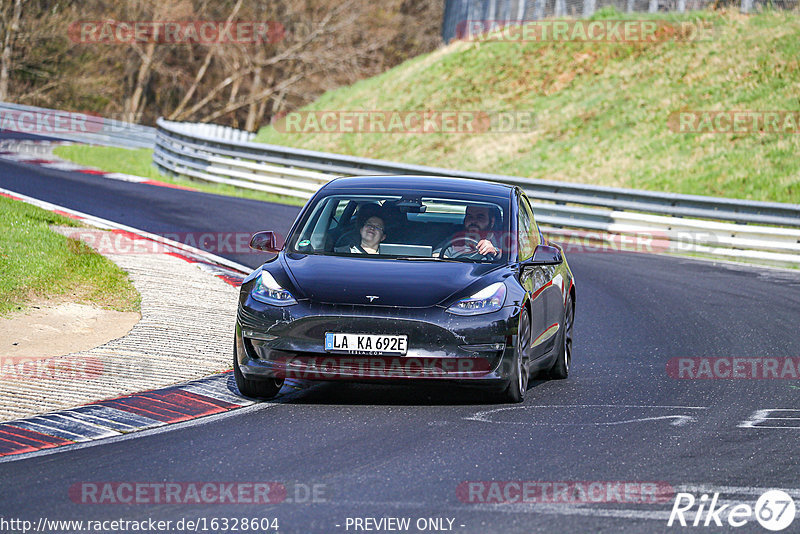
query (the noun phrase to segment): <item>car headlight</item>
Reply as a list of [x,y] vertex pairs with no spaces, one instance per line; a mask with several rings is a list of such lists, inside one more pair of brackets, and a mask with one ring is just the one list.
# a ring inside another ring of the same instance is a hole
[[279,306],[286,306],[296,304],[297,302],[290,292],[285,289],[278,284],[269,272],[263,270],[260,275],[256,278],[255,284],[251,291],[251,295],[254,299],[264,303]]
[[501,309],[504,303],[506,291],[505,285],[501,281],[488,286],[467,298],[460,300],[448,308],[446,311],[458,315],[476,315],[493,312]]

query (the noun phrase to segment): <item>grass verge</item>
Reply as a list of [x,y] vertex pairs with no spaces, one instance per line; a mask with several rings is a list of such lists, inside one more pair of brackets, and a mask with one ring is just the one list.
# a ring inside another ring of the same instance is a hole
[[0,312],[2,316],[23,308],[31,300],[51,299],[90,304],[119,311],[140,311],[140,297],[125,271],[81,242],[69,239],[51,230],[48,225],[80,226],[73,220],[28,204],[0,196]]
[[207,193],[246,198],[269,202],[302,206],[306,202],[302,199],[277,195],[263,192],[237,188],[226,184],[217,184],[162,174],[159,170],[152,165],[153,149],[128,149],[117,147],[93,146],[76,144],[59,146],[54,149],[53,153],[60,158],[82,165],[97,168],[104,171],[128,174],[190,188]]

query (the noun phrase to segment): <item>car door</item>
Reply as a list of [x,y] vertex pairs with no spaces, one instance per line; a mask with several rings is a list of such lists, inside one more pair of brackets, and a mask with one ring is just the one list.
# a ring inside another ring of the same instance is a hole
[[524,194],[520,194],[518,201],[517,239],[520,265],[520,282],[528,294],[531,304],[531,346],[528,351],[531,359],[536,359],[542,356],[549,350],[546,342],[542,342],[542,338],[546,337],[546,331],[549,326],[547,314],[546,291],[549,280],[548,271],[545,266],[525,265],[525,261],[531,259],[537,246],[540,242],[541,238],[535,223],[530,204]]
[[[564,281],[559,273],[559,265],[539,265],[541,279],[539,304],[542,308],[541,318],[543,319],[543,331],[539,339],[533,337],[533,344],[539,353],[544,354],[550,352],[555,345],[558,329],[562,326],[564,305],[562,289]],[[523,193],[522,198],[523,204],[530,210],[532,227],[532,231],[536,237],[537,243],[547,245],[533,215],[533,210],[529,199]]]

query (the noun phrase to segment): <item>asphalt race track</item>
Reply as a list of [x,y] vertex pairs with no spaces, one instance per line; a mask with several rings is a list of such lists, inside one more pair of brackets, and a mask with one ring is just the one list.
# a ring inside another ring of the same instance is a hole
[[[645,254],[583,253],[568,256],[578,284],[573,369],[567,381],[534,381],[523,405],[491,404],[472,391],[423,387],[323,383],[304,388],[281,399],[193,422],[31,458],[0,463],[0,515],[5,518],[99,520],[130,519],[180,520],[205,518],[209,532],[212,518],[278,518],[280,532],[356,532],[354,518],[411,518],[411,532],[452,530],[461,533],[508,532],[613,532],[720,531],[713,527],[666,527],[673,499],[659,503],[593,502],[580,504],[471,502],[456,490],[468,481],[605,482],[657,482],[695,494],[719,492],[721,502],[753,502],[768,488],[790,488],[800,508],[800,380],[678,380],[667,375],[668,359],[692,357],[797,357],[800,353],[800,274]],[[0,161],[0,187],[152,232],[287,231],[298,208],[120,181]],[[69,488],[85,482],[259,482],[278,481],[287,487],[286,500],[272,504],[85,504]],[[228,258],[254,267],[263,255],[229,253]],[[754,519],[736,532],[767,532]],[[443,523],[430,522],[414,527],[418,519],[441,518]]]

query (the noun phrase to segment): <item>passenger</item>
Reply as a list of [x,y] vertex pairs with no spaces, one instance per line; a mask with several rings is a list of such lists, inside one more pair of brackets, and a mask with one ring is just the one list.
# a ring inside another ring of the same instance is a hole
[[335,252],[343,253],[378,254],[380,243],[386,239],[386,230],[384,222],[384,218],[380,216],[380,211],[378,207],[373,205],[367,205],[359,211],[358,221],[360,240],[361,241],[334,248]]
[[494,209],[483,206],[468,206],[465,212],[464,223],[464,229],[456,233],[440,245],[432,254],[436,257],[458,257],[477,253],[484,256],[499,256],[501,249],[492,241],[500,241],[493,231],[497,219]]

